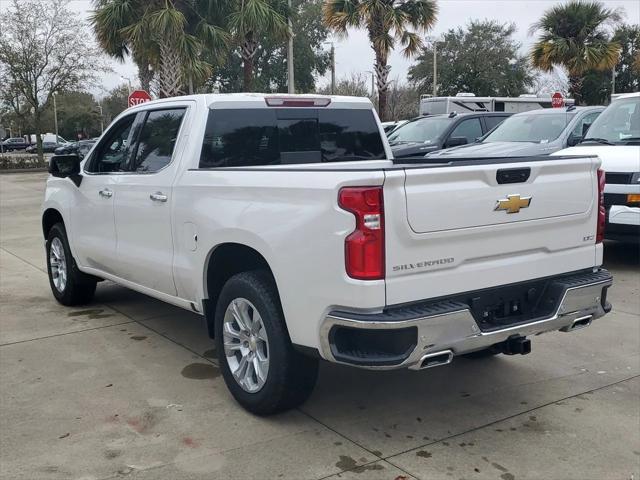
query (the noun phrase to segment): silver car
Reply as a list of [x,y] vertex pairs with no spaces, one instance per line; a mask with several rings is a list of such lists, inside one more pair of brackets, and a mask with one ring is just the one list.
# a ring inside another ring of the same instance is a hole
[[589,127],[605,107],[601,106],[585,107],[575,107],[571,106],[564,109],[549,108],[519,113],[508,118],[475,143],[438,151],[426,155],[427,158],[454,157],[474,158],[548,155],[564,148],[578,144],[583,138]]

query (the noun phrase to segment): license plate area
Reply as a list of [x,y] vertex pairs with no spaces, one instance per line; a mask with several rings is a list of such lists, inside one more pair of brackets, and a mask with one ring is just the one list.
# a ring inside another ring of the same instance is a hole
[[560,300],[561,290],[554,288],[549,280],[528,282],[511,286],[503,286],[497,289],[489,289],[478,292],[468,298],[466,302],[469,306],[472,314],[482,331],[490,331],[528,322],[536,319],[551,316],[555,311]]

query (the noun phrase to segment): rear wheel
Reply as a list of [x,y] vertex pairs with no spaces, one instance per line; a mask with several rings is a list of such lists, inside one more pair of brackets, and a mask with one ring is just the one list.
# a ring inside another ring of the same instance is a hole
[[258,415],[269,415],[296,407],[307,399],[315,386],[318,370],[318,360],[305,356],[294,350],[290,340],[274,282],[266,271],[251,271],[238,274],[230,278],[223,288],[216,307],[215,324],[215,336],[221,369],[227,386],[236,400],[247,410]]
[[53,294],[57,301],[64,305],[71,306],[89,303],[93,298],[96,287],[97,279],[80,271],[77,267],[69,247],[65,229],[63,223],[57,223],[50,230],[47,238],[46,247],[47,267],[50,285]]

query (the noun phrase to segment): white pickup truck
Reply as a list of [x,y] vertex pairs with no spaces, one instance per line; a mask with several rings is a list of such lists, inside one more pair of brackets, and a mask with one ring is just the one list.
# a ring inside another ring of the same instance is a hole
[[370,369],[422,369],[450,363],[456,355],[530,352],[529,336],[549,331],[573,331],[611,310],[605,294],[613,279],[602,267],[604,212],[600,163],[596,156],[514,159],[461,160],[415,165],[394,164],[381,124],[367,98],[238,94],[191,96],[154,101],[128,109],[117,118],[82,162],[77,156],[53,156],[43,207],[42,223],[51,288],[56,299],[67,306],[90,302],[99,280],[106,279],[205,316],[227,386],[241,405],[258,414],[268,414],[294,407],[309,397],[317,377],[318,359]]

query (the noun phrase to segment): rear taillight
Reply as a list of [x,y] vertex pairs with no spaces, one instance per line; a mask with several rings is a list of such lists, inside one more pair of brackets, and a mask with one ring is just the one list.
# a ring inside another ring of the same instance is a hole
[[606,212],[604,202],[605,176],[605,171],[599,168],[597,172],[598,184],[598,217],[597,222],[596,243],[600,243],[604,240],[606,217]]
[[338,203],[341,208],[354,214],[356,221],[355,230],[345,238],[345,265],[347,274],[352,278],[363,280],[376,280],[383,279],[385,274],[384,267],[384,211],[383,190],[381,186],[374,187],[347,187],[340,189]]

